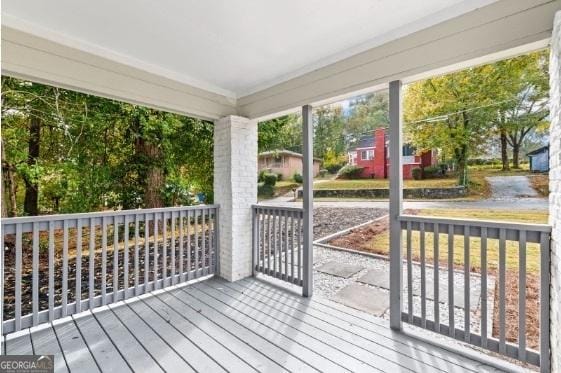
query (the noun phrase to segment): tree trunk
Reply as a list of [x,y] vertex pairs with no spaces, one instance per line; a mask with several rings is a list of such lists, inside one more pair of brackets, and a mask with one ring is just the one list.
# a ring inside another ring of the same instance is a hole
[[[35,166],[39,158],[40,142],[41,120],[35,116],[31,116],[29,124],[28,156],[27,162],[28,166],[33,167]],[[38,215],[38,201],[39,187],[36,180],[31,180],[29,176],[24,177],[25,187],[24,210],[24,215],[34,216]]]
[[161,150],[157,145],[149,143],[144,143],[144,154],[148,157],[145,159],[149,159],[153,161],[147,168],[146,177],[146,184],[144,196],[144,204],[146,208],[155,208],[164,206],[164,202],[162,196],[162,190],[165,182],[163,169],[157,164],[162,157]]
[[510,169],[508,155],[508,146],[506,130],[502,128],[500,133],[501,153],[502,169],[503,171],[507,171]]
[[[17,193],[17,186],[15,182],[14,177],[13,166],[5,163],[3,169],[3,187],[7,189],[3,189],[3,204],[7,211],[7,216],[12,217],[17,216],[17,201],[16,197]],[[7,191],[9,204],[6,204],[6,191]],[[3,208],[3,214],[4,212],[4,206]]]
[[520,144],[518,143],[513,143],[512,150],[513,156],[512,154],[513,166],[514,169],[520,169],[519,160]]

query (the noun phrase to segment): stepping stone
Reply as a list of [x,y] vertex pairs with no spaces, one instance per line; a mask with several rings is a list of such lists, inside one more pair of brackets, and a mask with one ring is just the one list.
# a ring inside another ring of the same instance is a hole
[[335,261],[331,261],[322,265],[316,269],[317,271],[339,277],[348,278],[362,270],[364,267],[357,265],[342,263]]
[[333,296],[332,300],[350,307],[367,312],[376,316],[381,316],[386,312],[389,307],[389,293],[376,288],[355,284],[351,284],[342,289]]
[[[389,274],[386,270],[374,269],[368,271],[365,275],[361,276],[357,281],[363,283],[374,286],[379,287],[390,290]],[[405,287],[407,278],[405,270],[403,276],[403,281]]]

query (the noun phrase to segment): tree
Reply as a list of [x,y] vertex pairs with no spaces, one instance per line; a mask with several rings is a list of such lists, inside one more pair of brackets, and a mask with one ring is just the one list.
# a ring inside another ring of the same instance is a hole
[[481,110],[481,107],[489,104],[491,99],[481,88],[486,78],[481,72],[481,68],[473,68],[442,76],[437,77],[414,83],[407,87],[404,106],[404,113],[409,141],[421,150],[436,148],[442,149],[444,155],[449,155],[456,162],[460,185],[467,185],[467,161],[469,156],[479,154],[488,142],[490,132],[489,115],[486,110]]
[[512,150],[513,168],[519,168],[519,156],[521,145],[532,131],[543,129],[548,126],[545,120],[548,115],[548,87],[547,54],[545,50],[490,64],[484,67],[481,71],[488,77],[485,89],[497,102],[494,108],[493,122],[499,135],[501,147],[501,155],[503,170],[509,170],[509,165],[507,147],[510,146]]

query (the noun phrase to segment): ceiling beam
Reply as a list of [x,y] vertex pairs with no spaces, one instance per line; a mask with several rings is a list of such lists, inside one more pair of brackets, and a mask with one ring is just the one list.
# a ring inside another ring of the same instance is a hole
[[214,120],[237,112],[235,99],[209,91],[111,59],[102,57],[96,53],[87,52],[78,46],[31,32],[7,25],[3,19],[2,32],[2,74],[30,80],[99,96],[199,118]]

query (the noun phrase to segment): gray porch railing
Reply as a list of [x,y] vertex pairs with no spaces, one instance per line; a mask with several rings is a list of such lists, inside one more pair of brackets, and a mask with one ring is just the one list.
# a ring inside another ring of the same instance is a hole
[[5,334],[142,294],[147,292],[215,273],[218,260],[218,238],[217,233],[219,210],[217,205],[180,207],[27,217],[2,219],[4,273],[3,290],[3,333]]
[[261,273],[292,284],[303,286],[304,279],[303,274],[303,209],[297,208],[253,205],[253,274]]
[[[404,282],[406,288],[405,311],[401,313],[403,321],[541,367],[541,371],[549,371],[549,296],[550,226],[535,224],[501,223],[497,222],[424,217],[404,215],[399,218],[401,228],[405,233],[406,278]],[[539,343],[532,348],[528,346],[527,331],[529,326],[534,329],[539,328]],[[527,314],[528,298],[535,304],[539,303],[539,314]],[[494,279],[499,294],[492,299],[488,298],[490,283]],[[518,335],[507,335],[507,323],[515,323]],[[539,286],[539,294],[531,294],[531,288],[526,288],[530,281]],[[479,312],[474,312],[469,301],[481,300]],[[471,268],[477,266],[481,269],[474,282]],[[493,308],[499,317],[493,326]],[[507,320],[507,303],[511,306],[510,312],[511,318]],[[445,283],[441,284],[441,275],[446,276]],[[463,310],[454,306],[463,303]],[[446,248],[447,253],[440,253],[441,248]],[[518,292],[515,287],[528,290]],[[480,293],[480,297],[473,297],[473,293]],[[432,256],[432,261],[427,260],[427,256]],[[415,258],[419,265],[412,264]],[[511,295],[516,290],[514,301]],[[513,289],[508,295],[507,288]],[[426,243],[430,240],[432,245]]]

